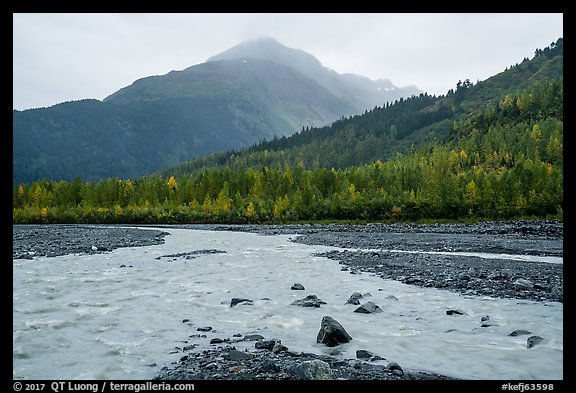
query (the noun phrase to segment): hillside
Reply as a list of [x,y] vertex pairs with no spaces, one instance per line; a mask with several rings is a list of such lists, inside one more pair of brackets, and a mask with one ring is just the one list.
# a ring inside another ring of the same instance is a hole
[[[39,179],[70,180],[80,177],[85,180],[96,181],[107,177],[134,178],[214,152],[245,148],[259,142],[293,134],[303,128],[327,125],[341,117],[359,113],[378,104],[419,91],[415,87],[376,90],[382,85],[393,87],[390,82],[373,81],[360,77],[342,76],[324,67],[310,54],[286,47],[275,41],[267,39],[248,43],[233,50],[234,56],[227,52],[206,62],[164,75],[141,78],[100,101],[91,99],[63,103],[47,108],[13,112],[13,183],[30,182]],[[343,83],[339,80],[359,79],[361,83]],[[302,58],[314,66],[301,67]],[[269,55],[252,58],[255,52]],[[333,82],[321,84],[320,80]]]
[[436,97],[423,93],[366,111],[362,114],[342,118],[329,126],[307,128],[290,137],[279,137],[255,145],[248,149],[212,154],[191,161],[176,167],[167,168],[157,173],[163,176],[182,175],[214,167],[247,167],[257,168],[265,166],[282,169],[285,165],[293,166],[301,163],[308,168],[323,167],[336,169],[373,162],[377,160],[385,161],[410,148],[434,141],[449,143],[453,130],[454,122],[498,105],[507,94],[514,94],[541,84],[563,79],[563,46],[561,38],[553,51],[549,48],[530,59],[526,57],[523,61],[492,77],[474,84],[467,80],[458,82],[455,89],[450,89],[445,96]]
[[524,218],[563,218],[563,46],[560,38],[556,43],[498,75],[475,85],[465,79],[445,96],[435,97],[423,94],[394,102],[360,115],[343,118],[329,127],[304,129],[299,134],[256,145],[250,149],[214,154],[152,175],[131,180],[111,178],[92,183],[77,179],[73,182],[38,181],[13,187],[13,223],[81,222],[88,223],[273,223],[336,220],[374,221],[505,220]]

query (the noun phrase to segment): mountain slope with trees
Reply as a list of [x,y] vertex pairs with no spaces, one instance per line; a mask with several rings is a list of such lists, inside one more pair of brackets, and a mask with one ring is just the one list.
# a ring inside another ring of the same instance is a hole
[[[493,78],[475,85],[466,80],[445,96],[435,97],[424,94],[400,100],[357,116],[342,119],[330,127],[305,129],[297,135],[259,144],[250,149],[205,157],[155,175],[124,181],[114,177],[94,183],[76,179],[73,183],[40,181],[29,184],[21,184],[13,188],[14,223],[46,222],[198,223],[203,222],[223,222],[246,223],[343,220],[386,221],[509,219],[532,217],[563,219],[563,46],[561,38],[543,50],[537,50],[533,59],[523,61]],[[375,143],[382,151],[369,150]],[[378,145],[383,138],[387,144]]]
[[[302,128],[329,124],[342,116],[360,113],[370,107],[419,92],[415,87],[380,90],[378,96],[372,93],[385,84],[393,87],[389,81],[373,81],[357,76],[363,83],[336,83],[349,77],[342,77],[322,66],[312,55],[286,47],[270,39],[252,42],[232,51],[236,55],[223,54],[223,59],[216,58],[180,71],[173,71],[165,75],[142,78],[100,101],[91,99],[63,103],[50,107],[13,112],[13,184],[41,179],[70,181],[79,176],[86,180],[96,181],[107,177],[134,178],[214,152],[245,148],[261,141],[293,134]],[[293,68],[303,60],[314,65]],[[331,80],[321,85],[317,80]]]
[[[455,89],[450,89],[445,96],[431,96],[425,93],[397,100],[359,115],[344,117],[330,125],[319,128],[304,128],[298,133],[289,137],[282,137],[260,143],[242,151],[234,150],[202,157],[176,167],[164,169],[158,173],[163,176],[182,175],[212,167],[257,167],[282,168],[286,165],[293,166],[301,162],[308,168],[323,167],[339,169],[392,158],[398,153],[415,146],[434,141],[445,143],[452,134],[455,121],[496,106],[505,96],[548,83],[560,81],[561,87],[563,76],[563,39],[543,50],[537,50],[531,60],[527,59],[484,81],[473,84],[467,79],[458,82]],[[532,105],[533,96],[524,94],[520,99],[520,105],[527,109]]]

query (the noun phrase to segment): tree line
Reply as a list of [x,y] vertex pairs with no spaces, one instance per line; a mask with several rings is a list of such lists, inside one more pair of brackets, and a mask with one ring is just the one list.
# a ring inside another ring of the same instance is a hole
[[294,164],[287,163],[282,167],[216,167],[177,176],[157,176],[123,180],[116,178],[87,183],[78,178],[72,182],[40,180],[30,184],[22,183],[13,187],[13,223],[276,223],[327,220],[413,221],[417,220],[510,219],[524,217],[563,217],[563,87],[561,81],[536,84],[532,89],[506,96],[496,104],[452,124],[449,142],[445,143],[434,141],[416,146],[387,160],[376,160],[367,164],[342,168],[310,167],[300,160]]

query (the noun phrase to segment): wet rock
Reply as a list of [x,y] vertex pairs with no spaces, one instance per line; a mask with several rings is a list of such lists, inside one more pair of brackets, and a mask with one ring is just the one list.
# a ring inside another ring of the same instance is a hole
[[359,299],[363,298],[363,295],[358,292],[354,292],[348,299],[346,302],[346,304],[360,305],[360,301]]
[[341,324],[331,317],[329,316],[324,316],[321,322],[321,326],[317,336],[317,343],[323,343],[329,347],[333,347],[341,344],[349,342],[352,338],[344,328]]
[[540,343],[544,340],[543,337],[539,336],[532,336],[527,339],[527,343],[526,347],[529,349],[532,348]]
[[386,370],[398,375],[404,375],[404,372],[400,365],[396,362],[390,362],[385,366]]
[[229,351],[225,357],[226,358],[230,360],[246,360],[253,359],[254,355],[250,353],[236,350],[235,351],[234,349]]
[[334,379],[330,368],[329,364],[321,360],[316,359],[316,360],[305,361],[296,367],[296,374],[300,379],[307,380],[330,380]]
[[378,305],[371,301],[368,301],[359,307],[354,310],[354,312],[363,313],[376,313],[383,312],[381,308]]
[[446,311],[446,315],[464,315],[465,313],[463,311],[456,309],[451,309]]
[[247,341],[252,341],[263,340],[264,338],[262,335],[258,334],[248,334],[244,336],[244,340]]
[[259,340],[255,343],[255,347],[256,349],[260,349],[273,350],[276,344],[280,344],[281,340],[276,339],[272,339],[270,340]]
[[291,290],[305,290],[305,288],[302,284],[298,283],[294,283],[291,287]]
[[515,336],[531,334],[532,332],[527,330],[521,329],[517,329],[508,334],[508,336]]
[[280,341],[279,341],[275,343],[272,349],[272,352],[276,354],[288,351],[288,349],[286,346],[282,345]]
[[263,361],[256,367],[256,372],[259,374],[268,373],[272,373],[277,374],[280,370],[281,372],[281,367],[274,361],[270,359],[267,359]]
[[318,298],[316,295],[309,295],[303,299],[297,300],[291,303],[293,305],[304,307],[312,307],[317,308],[321,306],[323,304],[327,304],[327,303]]
[[253,302],[252,300],[243,298],[234,298],[231,300],[230,307],[233,307],[239,304],[250,304],[250,306]]
[[374,356],[372,352],[365,350],[364,350],[361,349],[356,351],[356,357],[359,359],[368,359]]

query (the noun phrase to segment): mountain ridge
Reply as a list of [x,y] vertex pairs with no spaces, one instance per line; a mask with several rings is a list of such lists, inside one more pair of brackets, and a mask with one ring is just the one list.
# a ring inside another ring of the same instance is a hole
[[[349,73],[340,74],[336,71],[322,65],[320,61],[312,55],[302,50],[286,47],[272,37],[260,37],[239,44],[217,55],[210,57],[206,62],[221,60],[244,59],[257,59],[270,61],[286,65],[303,73],[310,76],[317,82],[338,97],[368,97],[362,100],[353,99],[351,103],[361,110],[368,109],[385,104],[401,97],[405,97],[424,92],[413,85],[402,87],[397,87],[388,79],[380,79],[374,80],[360,75]],[[393,94],[394,90],[398,90],[399,94]],[[356,94],[350,94],[351,90]]]
[[[339,74],[324,68],[314,56],[299,50],[288,48],[274,40],[273,46],[276,53],[281,52],[283,57],[298,56],[291,63],[313,63],[314,72],[310,76],[292,67],[263,59],[218,59],[216,54],[209,61],[165,74],[140,78],[110,95],[101,101],[90,99],[57,104],[51,107],[22,111],[13,110],[13,182],[32,181],[41,178],[70,181],[78,176],[88,181],[109,177],[132,178],[214,152],[247,147],[261,141],[294,134],[305,127],[326,125],[344,116],[360,113],[382,100],[383,94],[368,95],[368,89],[348,81],[357,77],[335,77]],[[333,83],[320,84],[315,79],[322,73],[334,76]],[[402,95],[402,89],[396,89],[393,94]]]
[[393,104],[375,108],[362,114],[340,119],[329,126],[307,129],[288,137],[281,137],[257,144],[245,150],[217,153],[195,159],[174,168],[166,168],[158,172],[161,176],[181,175],[206,168],[240,166],[247,168],[270,167],[281,169],[285,165],[296,166],[300,161],[308,168],[321,167],[342,169],[350,166],[361,165],[378,160],[384,160],[423,142],[443,141],[451,135],[453,123],[473,113],[480,112],[499,103],[506,96],[538,84],[552,82],[563,76],[563,40],[559,39],[553,50],[547,49],[536,54],[531,60],[526,57],[523,61],[483,81],[474,84],[467,80],[458,82],[455,89],[450,89],[445,96],[431,96],[426,93],[397,101]]

